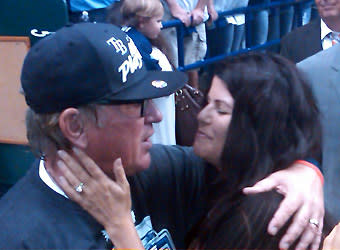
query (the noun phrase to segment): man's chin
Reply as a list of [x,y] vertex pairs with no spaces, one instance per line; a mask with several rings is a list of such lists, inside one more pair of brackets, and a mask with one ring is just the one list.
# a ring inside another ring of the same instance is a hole
[[149,151],[143,158],[138,165],[138,169],[140,169],[140,171],[143,171],[149,168],[151,163],[151,157]]
[[125,169],[126,173],[127,176],[131,176],[143,171],[149,168],[151,163],[151,160],[150,153],[145,154],[147,155],[142,156],[144,157],[138,159],[133,166],[130,167]]

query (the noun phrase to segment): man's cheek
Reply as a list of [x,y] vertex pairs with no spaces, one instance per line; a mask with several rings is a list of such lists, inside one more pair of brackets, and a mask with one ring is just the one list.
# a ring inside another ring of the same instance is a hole
[[121,128],[127,133],[121,133],[120,137],[118,139],[121,145],[122,162],[124,167],[128,170],[129,168],[134,167],[134,165],[140,156],[141,147],[143,138],[142,137],[143,130],[143,126],[140,126],[140,123],[129,123],[131,124],[126,124],[125,129]]

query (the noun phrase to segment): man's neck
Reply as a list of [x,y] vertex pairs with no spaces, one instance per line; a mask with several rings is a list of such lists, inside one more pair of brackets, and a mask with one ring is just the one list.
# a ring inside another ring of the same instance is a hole
[[63,175],[62,174],[60,169],[57,164],[57,161],[61,159],[58,156],[54,155],[50,155],[48,158],[47,156],[45,160],[44,158],[44,166],[48,174],[49,175],[53,182],[57,184],[56,178],[58,178]]
[[[56,163],[57,163],[57,157],[53,157],[49,156],[48,158],[47,156],[45,160],[44,158],[44,163],[45,169],[46,169],[48,173],[52,173],[54,177],[58,178],[60,175],[60,171]],[[51,177],[53,178],[52,175]]]
[[53,190],[61,195],[62,195],[67,198],[68,198],[66,195],[47,171],[46,168],[46,162],[42,160],[41,159],[39,166],[39,176],[43,182]]

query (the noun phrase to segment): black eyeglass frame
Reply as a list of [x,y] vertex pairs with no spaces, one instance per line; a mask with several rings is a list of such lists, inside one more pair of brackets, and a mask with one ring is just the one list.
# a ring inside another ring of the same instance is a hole
[[145,106],[147,101],[146,99],[142,100],[114,100],[106,99],[102,99],[94,102],[96,103],[94,104],[107,105],[114,105],[131,104],[141,104],[141,112],[140,116],[143,117],[144,117]]

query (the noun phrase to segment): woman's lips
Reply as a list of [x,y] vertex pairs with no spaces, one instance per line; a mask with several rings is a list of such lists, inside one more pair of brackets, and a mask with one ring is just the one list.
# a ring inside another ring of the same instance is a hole
[[202,138],[206,138],[211,139],[211,137],[206,133],[200,130],[198,130],[196,134],[197,137]]

